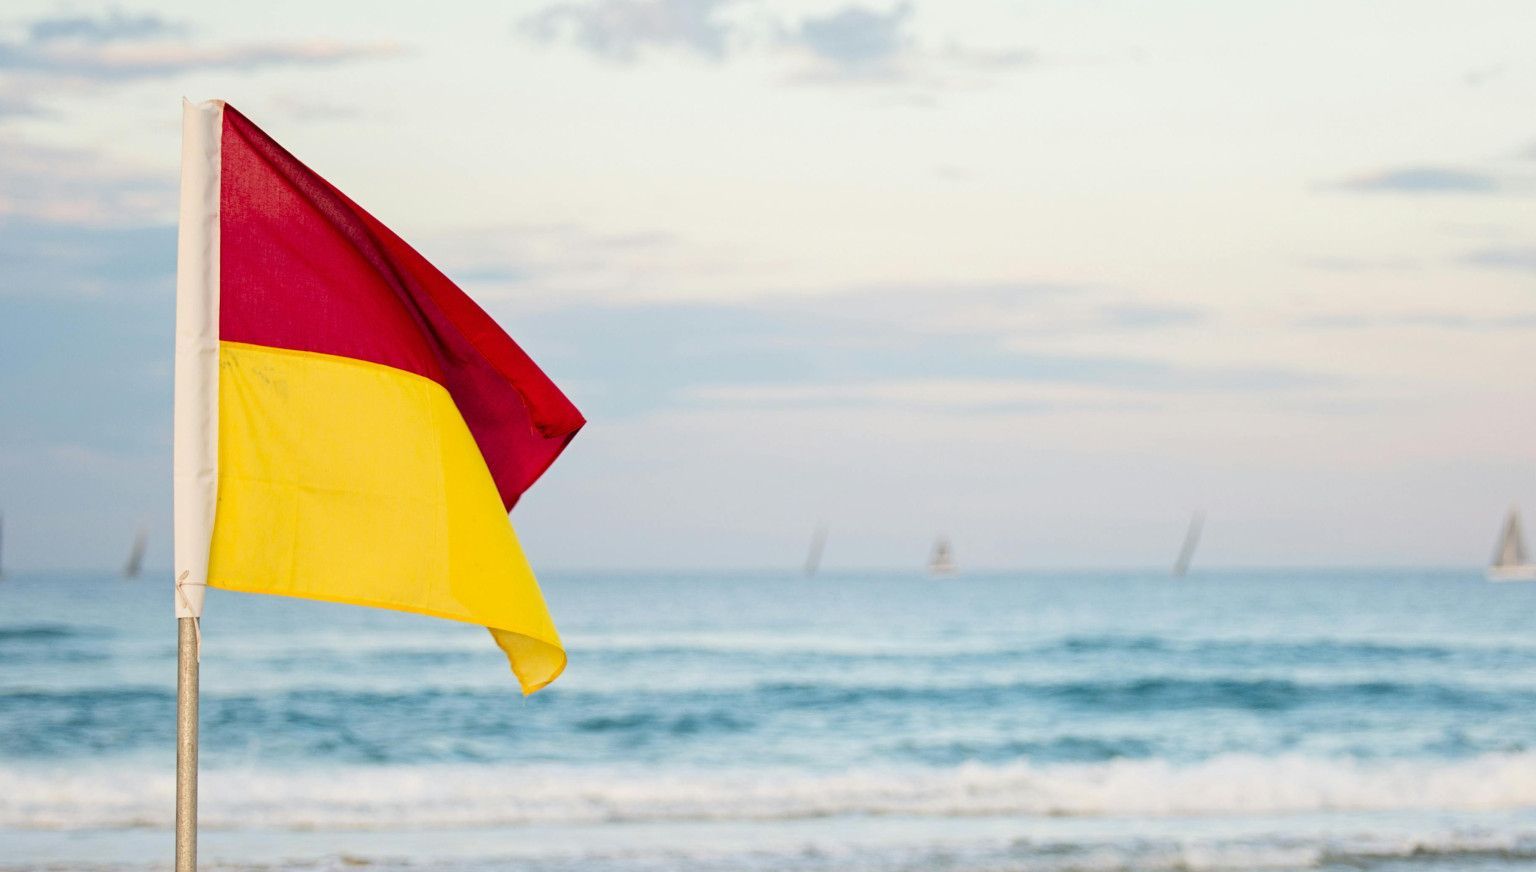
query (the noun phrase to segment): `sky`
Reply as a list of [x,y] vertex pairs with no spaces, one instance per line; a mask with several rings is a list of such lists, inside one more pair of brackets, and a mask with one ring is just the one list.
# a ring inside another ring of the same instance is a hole
[[9,2],[0,13],[0,496],[7,568],[115,567],[141,525],[151,532],[148,566],[169,565],[171,371],[180,99],[224,98],[452,275],[563,386],[591,423],[512,515],[536,569],[795,568],[819,522],[828,526],[825,568],[920,567],[936,534],[950,537],[961,568],[1166,566],[1195,510],[1207,514],[1198,565],[1474,565],[1486,560],[1505,510],[1536,504],[1536,54],[1536,7],[1527,2],[1125,2],[586,0],[428,4],[396,2]]

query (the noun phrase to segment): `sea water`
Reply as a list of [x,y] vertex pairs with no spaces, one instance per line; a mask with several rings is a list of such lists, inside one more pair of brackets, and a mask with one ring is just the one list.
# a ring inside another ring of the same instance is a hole
[[[542,583],[570,652],[568,672],[553,686],[524,700],[488,634],[476,627],[384,611],[211,591],[203,627],[201,824],[205,869],[762,870],[1475,869],[1536,868],[1536,585],[1485,583],[1474,570],[1201,570],[1179,581],[1157,572],[976,572],[935,580],[916,573],[563,573],[548,573]],[[170,583],[75,573],[10,575],[0,582],[0,869],[163,869],[172,847],[175,639]]]

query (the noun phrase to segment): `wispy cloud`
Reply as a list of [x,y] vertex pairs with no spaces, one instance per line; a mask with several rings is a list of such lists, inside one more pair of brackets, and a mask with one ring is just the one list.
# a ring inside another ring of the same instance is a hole
[[640,227],[612,228],[571,221],[449,226],[414,239],[420,250],[480,300],[500,306],[504,312],[528,312],[575,305],[617,306],[673,303],[688,300],[741,300],[751,298],[837,295],[849,289],[847,285],[831,287],[804,274],[795,262],[748,249],[738,242],[706,239],[695,235]]
[[995,49],[984,49],[950,43],[934,55],[940,60],[977,72],[1012,70],[1033,64],[1037,58],[1036,52],[1028,49],[1018,47]]
[[663,287],[679,294],[694,289],[718,290],[721,281],[739,281],[757,265],[748,257],[705,249],[666,232],[651,230],[608,231],[573,223],[523,224],[457,228],[422,240],[423,250],[481,299],[514,302],[521,307],[539,308],[582,301],[630,300],[650,296]]
[[356,100],[327,99],[323,96],[288,92],[273,95],[265,101],[265,108],[273,113],[304,122],[320,122],[352,121],[367,115]]
[[[957,74],[984,75],[1016,69],[1032,62],[1034,53],[1021,48],[982,49],[955,43],[936,47],[926,46],[912,33],[916,7],[909,1],[875,7],[854,2],[824,13],[788,20],[768,12],[752,0],[569,0],[548,6],[518,21],[516,31],[541,44],[570,44],[606,61],[632,64],[650,53],[676,52],[721,62],[751,50],[780,58],[790,69],[786,79],[799,84],[903,84],[932,88],[958,84]],[[753,11],[752,15],[735,15],[736,10]]]
[[205,46],[189,38],[190,26],[154,15],[114,11],[98,16],[76,15],[44,17],[25,23],[22,36],[0,41],[0,71],[30,89],[63,85],[97,85],[167,77],[190,72],[219,69],[245,71],[272,67],[325,65],[401,54],[400,46],[390,43],[352,43],[320,40],[274,41]]
[[167,220],[173,216],[177,192],[174,179],[117,164],[96,153],[85,149],[44,146],[11,139],[0,139],[0,220],[88,226],[138,226]]
[[1482,332],[1536,329],[1536,312],[1493,315],[1485,315],[1443,311],[1392,314],[1388,313],[1355,313],[1314,316],[1298,320],[1295,326],[1305,329],[1342,330],[1397,329],[1402,328],[1465,332]]
[[1379,258],[1368,258],[1348,256],[1323,256],[1301,259],[1301,265],[1314,269],[1332,272],[1348,273],[1377,271],[1396,272],[1420,268],[1423,262],[1410,258],[1401,257]]
[[904,380],[849,382],[807,385],[779,384],[689,388],[681,392],[680,399],[691,405],[763,408],[827,407],[843,410],[860,407],[884,407],[938,412],[1008,414],[1041,414],[1088,411],[1148,411],[1160,408],[1159,401],[1135,390],[1101,390],[1066,384],[964,379],[912,379]]
[[1504,76],[1508,70],[1508,65],[1503,63],[1495,63],[1468,70],[1463,76],[1463,82],[1470,87],[1479,87]]
[[39,46],[0,45],[0,69],[45,76],[68,81],[106,82],[167,77],[194,71],[220,69],[247,71],[273,66],[326,65],[349,61],[398,55],[400,48],[391,44],[359,45],[320,41],[288,43],[258,43],[206,48],[179,42],[131,43],[77,43],[67,45],[50,41]]
[[1491,247],[1472,252],[1462,258],[1462,262],[1472,266],[1536,272],[1536,245],[1526,247]]
[[564,2],[549,6],[521,20],[516,26],[520,32],[536,41],[547,44],[568,41],[604,59],[624,63],[633,63],[647,50],[677,50],[716,60],[726,57],[732,30],[720,14],[736,0],[589,0],[585,2]]
[[940,48],[927,48],[910,32],[915,8],[909,1],[884,9],[851,4],[822,16],[809,16],[790,28],[780,43],[803,57],[806,66],[793,77],[796,82],[816,84],[916,84],[930,87],[953,84],[956,73],[986,73],[1012,70],[1033,63],[1034,53],[1023,48],[979,49],[952,42]]
[[135,298],[158,292],[167,300],[174,284],[176,232],[172,224],[131,227],[90,226],[9,219],[0,221],[0,263],[5,263],[6,279],[0,286],[0,298],[10,308],[16,299],[111,298]]
[[1426,165],[1393,169],[1367,174],[1344,180],[1331,186],[1335,190],[1372,194],[1493,194],[1505,191],[1508,185],[1499,177],[1490,173],[1464,168]]
[[34,97],[23,89],[14,87],[7,87],[6,83],[0,82],[0,122],[13,117],[36,117],[46,114],[42,106],[36,101]]
[[104,15],[95,17],[84,15],[59,15],[34,19],[26,25],[31,42],[42,43],[67,40],[100,43],[127,40],[139,40],[183,33],[185,28],[153,13],[134,14],[112,9]]
[[907,73],[903,68],[912,48],[912,39],[906,32],[913,10],[911,3],[901,3],[885,11],[850,4],[824,16],[814,16],[803,19],[786,35],[785,42],[804,51],[816,65],[821,75],[842,78],[881,80],[903,77]]
[[19,298],[49,299],[140,295],[157,286],[163,290],[171,287],[175,258],[174,216],[177,193],[174,177],[119,164],[92,150],[41,145],[0,137],[0,262],[5,265],[6,280],[0,284],[0,296],[11,305]]
[[1102,307],[1099,311],[1104,327],[1127,329],[1154,328],[1201,323],[1207,319],[1207,312],[1187,306],[1134,303],[1124,303]]
[[[559,378],[566,379],[594,415],[610,417],[716,404],[815,405],[854,393],[873,404],[923,408],[1005,406],[1041,402],[1040,412],[1054,405],[1041,392],[1071,386],[1075,404],[1119,402],[1103,392],[1140,391],[1148,395],[1246,391],[1293,391],[1333,383],[1333,377],[1314,371],[1238,364],[1189,366],[1152,356],[1087,354],[1044,350],[1037,337],[1182,330],[1204,319],[1199,310],[1150,308],[1105,300],[1104,292],[1022,283],[992,286],[904,286],[861,289],[813,297],[775,296],[731,303],[711,302],[604,306],[582,305],[507,316],[521,340]],[[967,399],[951,403],[916,397],[909,388],[916,385],[969,384]]]

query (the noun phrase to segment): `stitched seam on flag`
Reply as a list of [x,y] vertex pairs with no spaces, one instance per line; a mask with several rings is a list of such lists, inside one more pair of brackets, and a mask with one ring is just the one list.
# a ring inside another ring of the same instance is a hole
[[[268,352],[316,360],[331,361],[364,369],[381,369],[393,373],[398,373],[419,381],[446,394],[451,405],[458,411],[457,402],[452,392],[442,382],[424,375],[387,364],[341,355],[231,340],[220,340],[220,346],[254,349],[259,352]],[[557,455],[548,459],[539,469],[539,476],[548,469],[558,457]],[[484,463],[485,454],[471,430],[470,435]],[[563,437],[566,445],[575,437],[577,431],[572,431]]]
[[338,363],[364,369],[381,369],[407,376],[431,386],[447,394],[455,409],[459,408],[451,393],[442,383],[424,375],[390,365],[343,355],[273,346],[230,340],[220,340],[220,346],[252,349],[258,352],[268,352],[297,357]]

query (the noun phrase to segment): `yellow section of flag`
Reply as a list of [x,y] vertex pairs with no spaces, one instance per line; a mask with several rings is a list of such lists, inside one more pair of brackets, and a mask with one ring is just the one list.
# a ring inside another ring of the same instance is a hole
[[525,694],[552,682],[564,668],[566,655],[482,455],[447,390],[430,379],[388,366],[345,357],[225,341],[220,344],[217,507],[208,572],[210,586],[243,592],[274,594],[402,610],[485,625],[506,654]]

